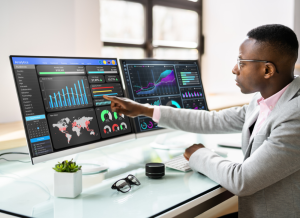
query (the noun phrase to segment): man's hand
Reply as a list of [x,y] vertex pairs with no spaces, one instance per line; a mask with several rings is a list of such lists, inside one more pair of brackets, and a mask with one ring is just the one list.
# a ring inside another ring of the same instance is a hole
[[140,104],[127,98],[123,98],[111,96],[103,96],[103,98],[108,100],[111,101],[111,108],[113,112],[116,112],[121,115],[122,114],[134,118],[134,117],[143,115],[145,116],[152,117],[154,108],[153,106],[146,104]]
[[202,148],[204,148],[204,145],[202,144],[193,144],[193,145],[186,149],[184,155],[185,158],[187,158],[185,159],[189,161],[190,156],[199,149]]

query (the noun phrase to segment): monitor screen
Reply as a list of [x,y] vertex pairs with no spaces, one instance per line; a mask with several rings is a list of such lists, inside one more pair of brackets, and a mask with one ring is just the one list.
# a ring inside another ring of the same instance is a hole
[[[200,69],[196,60],[192,61],[160,60],[130,60],[122,59],[120,62],[125,83],[126,91],[125,96],[135,101],[143,104],[147,103],[151,105],[163,105],[172,107],[199,110],[208,110],[202,83],[201,78]],[[136,133],[148,132],[151,131],[161,129],[151,118],[140,116],[134,119],[134,126]]]
[[122,87],[117,60],[112,58],[83,58],[49,57],[11,56],[12,67],[24,124],[31,158],[47,155],[97,142],[101,142],[105,140],[130,134],[134,135],[131,128],[129,118],[112,112],[110,108],[110,101],[104,100],[102,95],[123,96],[124,91]]

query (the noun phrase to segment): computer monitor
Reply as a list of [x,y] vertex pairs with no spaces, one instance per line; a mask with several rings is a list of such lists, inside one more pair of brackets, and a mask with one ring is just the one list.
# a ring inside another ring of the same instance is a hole
[[[181,60],[159,60],[147,59],[143,60],[121,59],[120,62],[122,73],[125,83],[125,96],[139,103],[147,103],[153,105],[164,105],[176,108],[180,108],[202,110],[208,110],[207,104],[202,83],[200,69],[197,60],[189,60],[185,61]],[[142,116],[133,119],[133,124],[137,138],[151,135],[167,131],[160,127],[150,118]]]
[[112,113],[110,106],[110,101],[103,99],[103,95],[122,96],[124,92],[121,82],[117,60],[114,58],[90,58],[66,57],[10,56],[10,59],[26,134],[27,142],[31,158],[33,164],[103,146],[136,138],[132,130],[129,118],[123,115],[121,116],[116,113]]

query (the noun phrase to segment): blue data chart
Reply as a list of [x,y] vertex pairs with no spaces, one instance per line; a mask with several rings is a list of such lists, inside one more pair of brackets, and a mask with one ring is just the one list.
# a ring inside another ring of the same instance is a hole
[[182,86],[191,86],[200,85],[200,82],[198,72],[177,72],[177,75],[179,80],[179,84]]
[[87,77],[83,76],[70,76],[68,77],[48,77],[40,78],[40,85],[42,90],[44,101],[45,107],[47,111],[53,111],[66,110],[74,108],[74,109],[78,108],[94,106],[92,101],[88,83]]

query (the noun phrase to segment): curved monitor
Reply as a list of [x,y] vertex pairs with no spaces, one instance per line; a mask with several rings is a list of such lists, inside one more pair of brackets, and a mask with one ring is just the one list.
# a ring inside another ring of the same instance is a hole
[[[207,104],[202,83],[200,71],[197,60],[186,61],[180,60],[159,60],[147,59],[143,60],[121,59],[120,62],[122,73],[125,83],[125,96],[139,103],[147,103],[153,105],[164,105],[176,108],[199,110],[208,110]],[[133,119],[133,125],[138,137],[148,136],[153,134],[157,134],[158,129],[160,133],[168,131],[158,126],[151,118],[141,116]]]
[[33,164],[83,151],[126,140],[134,139],[135,135],[132,130],[129,118],[125,116],[120,116],[116,113],[112,113],[110,106],[110,101],[103,99],[103,95],[123,96],[124,91],[122,87],[117,60],[113,58],[46,57],[20,56],[10,56],[11,63],[24,124],[28,146]]

